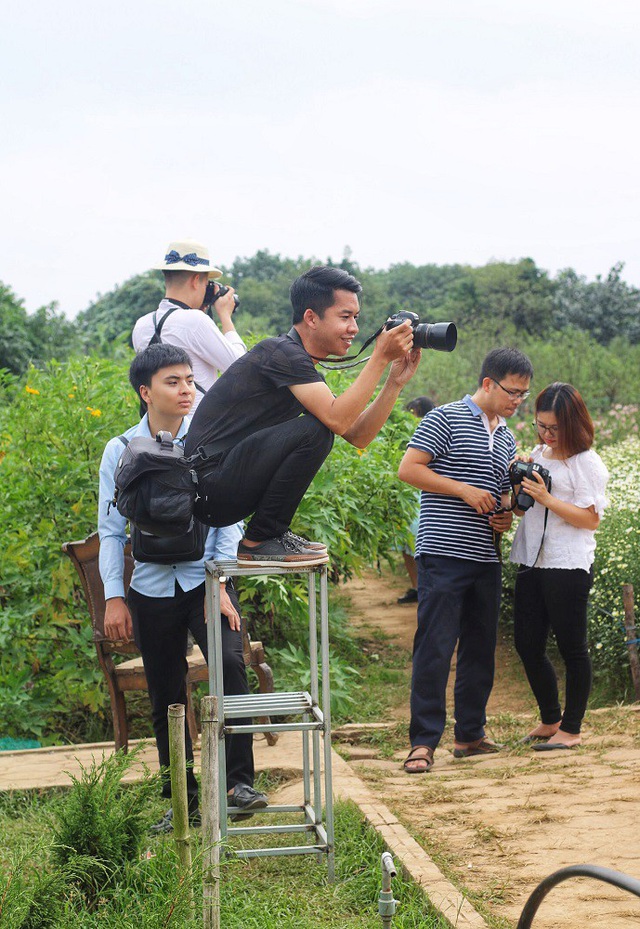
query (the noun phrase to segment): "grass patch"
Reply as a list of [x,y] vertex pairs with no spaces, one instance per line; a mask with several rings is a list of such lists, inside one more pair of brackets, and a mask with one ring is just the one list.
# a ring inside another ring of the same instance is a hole
[[[131,786],[120,783],[128,765],[127,756],[119,755],[86,769],[70,790],[10,792],[0,796],[0,832],[4,838],[0,870],[0,929],[123,929],[155,929],[201,925],[200,832],[193,833],[194,871],[192,883],[181,879],[171,836],[147,837],[137,824],[144,804],[151,822],[162,808],[162,800],[149,801],[149,791],[156,787],[153,777]],[[304,856],[243,860],[227,854],[222,861],[221,914],[225,929],[371,929],[380,925],[377,904],[381,883],[380,856],[385,847],[378,835],[365,824],[355,804],[336,804],[336,882],[328,883],[326,861]],[[433,911],[421,890],[412,882],[398,876],[392,888],[400,904],[392,925],[398,929],[448,929],[449,923]],[[261,788],[275,788],[279,775],[259,779]],[[251,837],[269,845],[274,836]],[[131,809],[135,815],[121,815]],[[97,804],[103,803],[102,817]]]
[[[314,929],[320,927],[359,929],[378,928],[377,902],[380,889],[380,855],[385,850],[381,839],[364,823],[357,807],[350,803],[337,803],[336,808],[336,882],[330,885],[326,879],[326,865],[303,857],[239,860],[228,860],[224,865],[224,883],[222,905],[222,924],[228,929]],[[431,910],[421,890],[412,882],[398,876],[393,883],[393,893],[400,903],[392,924],[399,929],[449,929],[449,923]]]

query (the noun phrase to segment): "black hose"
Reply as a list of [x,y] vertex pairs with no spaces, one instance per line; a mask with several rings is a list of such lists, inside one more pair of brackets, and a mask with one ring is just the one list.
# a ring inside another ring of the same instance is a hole
[[555,886],[572,877],[588,877],[603,881],[618,887],[640,897],[640,880],[636,879],[617,871],[595,865],[576,865],[563,868],[553,873],[543,880],[531,894],[523,910],[516,929],[529,929],[533,919],[541,903],[546,896]]

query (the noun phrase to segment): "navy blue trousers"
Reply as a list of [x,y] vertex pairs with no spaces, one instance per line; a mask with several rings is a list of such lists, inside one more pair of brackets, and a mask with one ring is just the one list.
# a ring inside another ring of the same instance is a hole
[[486,705],[493,685],[497,628],[501,591],[501,564],[420,554],[417,559],[418,571],[418,625],[414,641],[411,704],[410,738],[412,746],[426,745],[435,749],[441,738],[446,722],[446,689],[453,653],[458,643],[454,697],[455,739],[460,742],[474,742],[485,735]]

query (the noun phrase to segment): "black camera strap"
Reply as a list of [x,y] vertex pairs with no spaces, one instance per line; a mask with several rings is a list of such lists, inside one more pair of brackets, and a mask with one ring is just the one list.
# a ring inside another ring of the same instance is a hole
[[[384,328],[384,323],[374,334],[367,339],[358,352],[354,355],[341,358],[332,359],[328,358],[320,358],[309,353],[310,357],[319,364],[319,366],[329,370],[339,371],[348,369],[367,362],[371,356],[366,357],[356,361],[359,357],[380,334]],[[303,346],[302,340],[297,330],[293,326],[286,335]],[[350,364],[343,364],[344,361],[351,362]]]
[[[540,543],[533,565],[521,569],[521,573],[531,570],[535,567],[542,550],[545,538],[549,513],[549,509],[545,506],[545,512],[543,526],[543,531]],[[552,486],[552,479],[550,474],[548,480],[548,491],[551,492]]]

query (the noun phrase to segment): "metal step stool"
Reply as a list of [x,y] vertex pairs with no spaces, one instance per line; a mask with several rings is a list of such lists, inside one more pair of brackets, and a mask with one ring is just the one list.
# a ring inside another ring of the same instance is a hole
[[[331,754],[327,565],[280,567],[241,566],[235,561],[207,561],[206,566],[206,594],[205,605],[209,654],[215,657],[209,664],[209,694],[217,697],[221,727],[219,746],[220,818],[220,838],[224,842],[227,837],[263,834],[307,834],[308,844],[301,845],[235,849],[233,853],[242,858],[310,854],[327,856],[329,881],[334,881],[335,865]],[[220,597],[220,578],[286,574],[306,574],[308,581],[310,680],[309,692],[255,694],[225,697],[223,691]],[[225,734],[267,732],[297,731],[301,733],[301,749],[303,768],[303,797],[300,805],[271,805],[259,814],[299,813],[303,821],[297,824],[233,827],[227,826],[227,815],[238,811],[236,807],[227,805],[225,747]],[[270,724],[233,725],[233,719],[265,716],[270,718]],[[293,721],[277,722],[281,717],[294,717]],[[318,592],[320,611],[319,630],[317,619]],[[324,767],[321,771],[321,734]],[[322,818],[323,800],[325,812],[324,823]],[[319,680],[321,668],[321,695]]]

